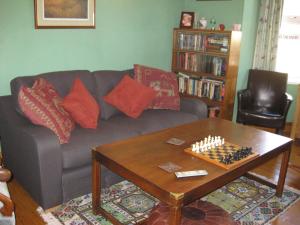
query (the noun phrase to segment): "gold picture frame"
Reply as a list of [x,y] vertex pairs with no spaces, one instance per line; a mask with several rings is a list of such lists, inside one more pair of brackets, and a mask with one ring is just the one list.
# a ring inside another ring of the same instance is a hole
[[35,29],[44,28],[95,28],[95,0],[34,0],[35,14]]

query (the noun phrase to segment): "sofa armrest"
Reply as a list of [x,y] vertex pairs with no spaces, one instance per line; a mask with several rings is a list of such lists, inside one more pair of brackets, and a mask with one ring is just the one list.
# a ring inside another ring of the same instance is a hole
[[21,184],[42,207],[47,208],[60,204],[62,200],[62,154],[58,138],[51,130],[40,126],[33,125],[25,118],[18,114],[13,106],[13,102],[10,96],[0,97],[0,127],[1,143],[5,166],[13,172],[14,176]]
[[180,111],[191,113],[197,115],[198,119],[203,119],[208,117],[208,109],[206,103],[205,103],[198,98],[185,97],[181,97],[180,100]]

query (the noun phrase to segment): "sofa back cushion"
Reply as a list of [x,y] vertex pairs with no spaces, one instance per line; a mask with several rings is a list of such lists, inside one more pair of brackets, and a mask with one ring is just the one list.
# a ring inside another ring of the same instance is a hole
[[105,102],[103,97],[107,95],[121,80],[124,76],[128,74],[132,77],[133,77],[133,69],[129,69],[131,70],[118,71],[104,70],[92,72],[95,78],[96,88],[95,87],[96,94],[96,98],[100,106],[101,110],[101,118],[106,120],[113,116],[120,114],[122,114],[122,112],[115,107]]
[[78,78],[82,81],[91,94],[95,97],[95,84],[94,79],[89,71],[85,70],[74,70],[72,71],[62,71],[45,73],[33,76],[27,76],[17,77],[13,79],[10,83],[11,89],[11,93],[13,97],[16,110],[22,114],[21,110],[18,103],[18,94],[21,86],[31,87],[36,79],[43,78],[50,82],[61,97],[63,97],[68,94],[75,79]]

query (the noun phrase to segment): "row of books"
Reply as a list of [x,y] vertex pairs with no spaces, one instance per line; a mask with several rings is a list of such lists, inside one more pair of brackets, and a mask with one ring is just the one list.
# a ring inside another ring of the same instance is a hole
[[177,55],[176,60],[177,58],[176,67],[179,69],[196,72],[208,73],[212,74],[216,76],[225,76],[226,70],[226,61],[224,58],[213,56],[205,55],[194,53],[179,52]]
[[204,49],[205,43],[205,36],[204,38],[202,34],[193,34],[179,33],[178,38],[178,48],[181,50],[190,50],[199,51]]
[[184,76],[179,76],[181,75],[178,76],[179,92],[181,93],[194,96],[202,97],[206,97],[212,100],[221,101],[224,99],[225,90],[224,83],[225,82],[210,79],[202,78],[195,78]]
[[218,51],[226,53],[228,50],[229,41],[227,36],[221,35],[204,35],[200,33],[195,34],[185,33],[179,33],[178,36],[178,41],[177,45],[180,51],[181,50],[187,50],[198,51],[208,49],[206,50],[211,50]]

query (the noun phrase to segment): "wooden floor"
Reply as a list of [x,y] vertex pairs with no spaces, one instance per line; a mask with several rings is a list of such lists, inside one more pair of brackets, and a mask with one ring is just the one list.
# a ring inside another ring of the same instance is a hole
[[[37,205],[24,190],[14,179],[9,184],[10,193],[15,204],[15,209],[17,225],[40,225],[45,224],[39,216],[36,211]],[[290,160],[290,164],[285,184],[300,190],[300,141],[295,141],[293,145],[292,152]],[[276,220],[271,224],[276,225],[282,224],[287,225],[300,225],[299,213],[300,215],[300,202],[299,202],[290,208]],[[281,157],[280,156],[277,158],[272,160],[265,163],[265,164],[254,170],[254,172],[260,174],[273,180],[277,181],[278,176],[280,168],[280,162]]]

